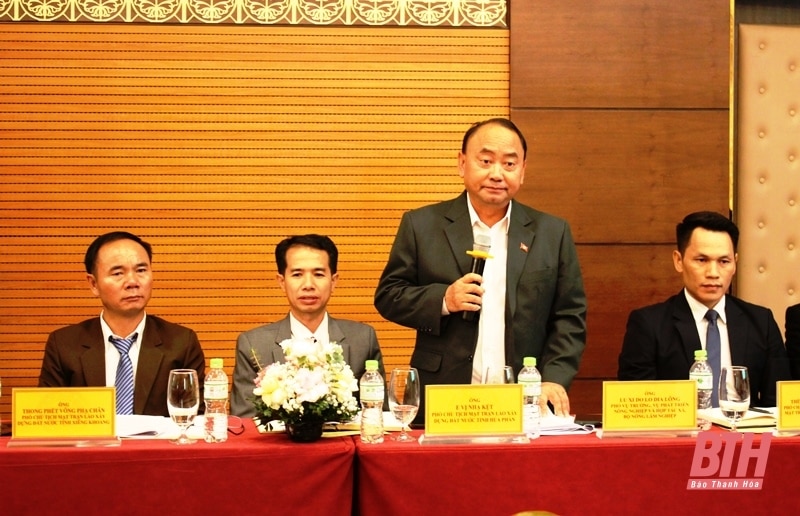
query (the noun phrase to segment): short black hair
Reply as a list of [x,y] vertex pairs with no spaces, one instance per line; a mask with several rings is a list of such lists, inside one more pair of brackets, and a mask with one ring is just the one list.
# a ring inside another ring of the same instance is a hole
[[527,143],[525,138],[520,129],[510,120],[505,118],[497,117],[478,122],[472,125],[465,133],[462,142],[462,153],[466,153],[468,142],[477,130],[482,127],[488,125],[499,125],[516,133],[520,140],[523,148],[523,160],[526,159],[527,151]]
[[695,229],[700,228],[710,231],[728,233],[733,243],[734,252],[736,252],[739,235],[739,230],[735,223],[727,217],[716,212],[708,211],[699,211],[687,215],[676,227],[676,243],[679,251],[682,256],[690,242],[692,234]]
[[114,231],[102,235],[96,238],[90,245],[85,254],[84,263],[86,272],[93,275],[95,272],[97,256],[101,248],[105,245],[109,243],[121,240],[130,240],[136,242],[144,248],[148,255],[148,259],[152,262],[152,249],[151,245],[143,240],[139,237],[131,233],[123,231]]
[[337,272],[338,256],[338,249],[332,240],[327,236],[315,234],[307,234],[291,236],[283,240],[276,246],[275,253],[276,262],[279,274],[285,274],[287,266],[287,253],[290,248],[297,246],[307,247],[323,251],[327,253],[329,260],[329,267],[332,275]]

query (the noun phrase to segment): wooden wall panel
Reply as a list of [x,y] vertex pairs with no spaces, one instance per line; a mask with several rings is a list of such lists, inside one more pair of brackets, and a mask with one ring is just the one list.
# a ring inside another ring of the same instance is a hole
[[543,210],[569,219],[578,242],[585,244],[625,244],[674,243],[675,224],[689,212],[704,209],[726,212],[728,208],[727,196],[709,196],[704,193],[726,188],[729,172],[725,157],[728,151],[728,113],[723,110],[676,110],[512,109],[512,117],[529,139],[529,158],[525,182],[519,195],[521,200]]
[[331,314],[374,324],[389,368],[408,362],[414,332],[384,321],[372,306],[373,293],[403,211],[456,195],[462,188],[455,161],[463,133],[472,122],[492,116],[508,116],[508,31],[503,29],[441,29],[38,24],[0,24],[0,239],[0,376],[6,389],[0,401],[0,417],[8,418],[11,387],[36,385],[45,338],[51,330],[99,314],[100,307],[89,291],[82,268],[83,253],[94,237],[115,228],[133,231],[154,245],[155,290],[148,311],[196,329],[207,357],[223,357],[230,373],[238,333],[285,316],[289,308],[275,281],[274,245],[289,234],[318,232],[330,235],[340,248],[340,280],[330,306]]
[[699,3],[694,0],[677,0],[669,2],[656,2],[649,0],[597,0],[590,2],[564,2],[557,0],[518,0],[511,3],[512,30],[511,35],[511,107],[644,109],[657,108],[697,109],[702,108],[728,109],[730,29],[729,1],[719,0]]
[[619,350],[622,344],[628,316],[632,309],[661,301],[667,296],[677,293],[682,287],[680,276],[674,269],[671,254],[675,244],[637,246],[633,245],[578,245],[578,252],[583,272],[589,309],[587,321],[587,344],[580,370],[580,378],[605,379],[616,376]]
[[587,347],[577,380],[570,391],[573,412],[600,413],[602,380],[616,378],[617,360],[630,310],[665,299],[682,288],[671,262],[675,224],[691,211],[707,209],[728,213],[730,202],[730,6],[728,1],[697,2],[686,0],[666,3],[643,0],[601,0],[589,3],[522,0],[511,2],[511,116],[528,136],[530,152],[526,180],[519,197],[524,202],[568,219],[575,233],[589,302]]

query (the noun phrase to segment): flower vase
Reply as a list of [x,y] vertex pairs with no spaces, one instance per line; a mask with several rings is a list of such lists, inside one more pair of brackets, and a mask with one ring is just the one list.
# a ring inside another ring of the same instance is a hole
[[309,421],[301,421],[294,423],[286,423],[286,431],[291,441],[301,443],[315,442],[321,438],[323,430],[323,420],[311,420]]

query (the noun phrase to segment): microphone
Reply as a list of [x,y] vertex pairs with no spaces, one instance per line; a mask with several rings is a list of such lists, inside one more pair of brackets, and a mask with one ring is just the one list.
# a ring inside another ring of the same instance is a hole
[[[473,249],[465,252],[473,258],[470,272],[482,275],[484,271],[486,260],[490,258],[489,252],[491,245],[491,237],[483,233],[479,233],[474,237]],[[462,311],[462,318],[466,321],[474,321],[479,313],[479,311]]]

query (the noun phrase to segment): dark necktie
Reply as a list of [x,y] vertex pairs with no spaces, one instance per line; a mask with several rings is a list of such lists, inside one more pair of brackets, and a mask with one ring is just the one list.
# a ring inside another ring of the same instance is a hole
[[719,314],[714,310],[709,310],[704,317],[708,320],[706,347],[708,362],[712,370],[713,375],[712,390],[712,407],[719,407],[719,402],[718,385],[720,377],[721,360],[720,356],[721,339],[717,321]]
[[134,334],[131,338],[127,339],[110,336],[109,341],[113,344],[120,354],[120,357],[116,373],[115,383],[116,391],[116,414],[133,414],[134,388],[134,382],[132,362],[128,354],[131,347],[137,339],[138,334]]

